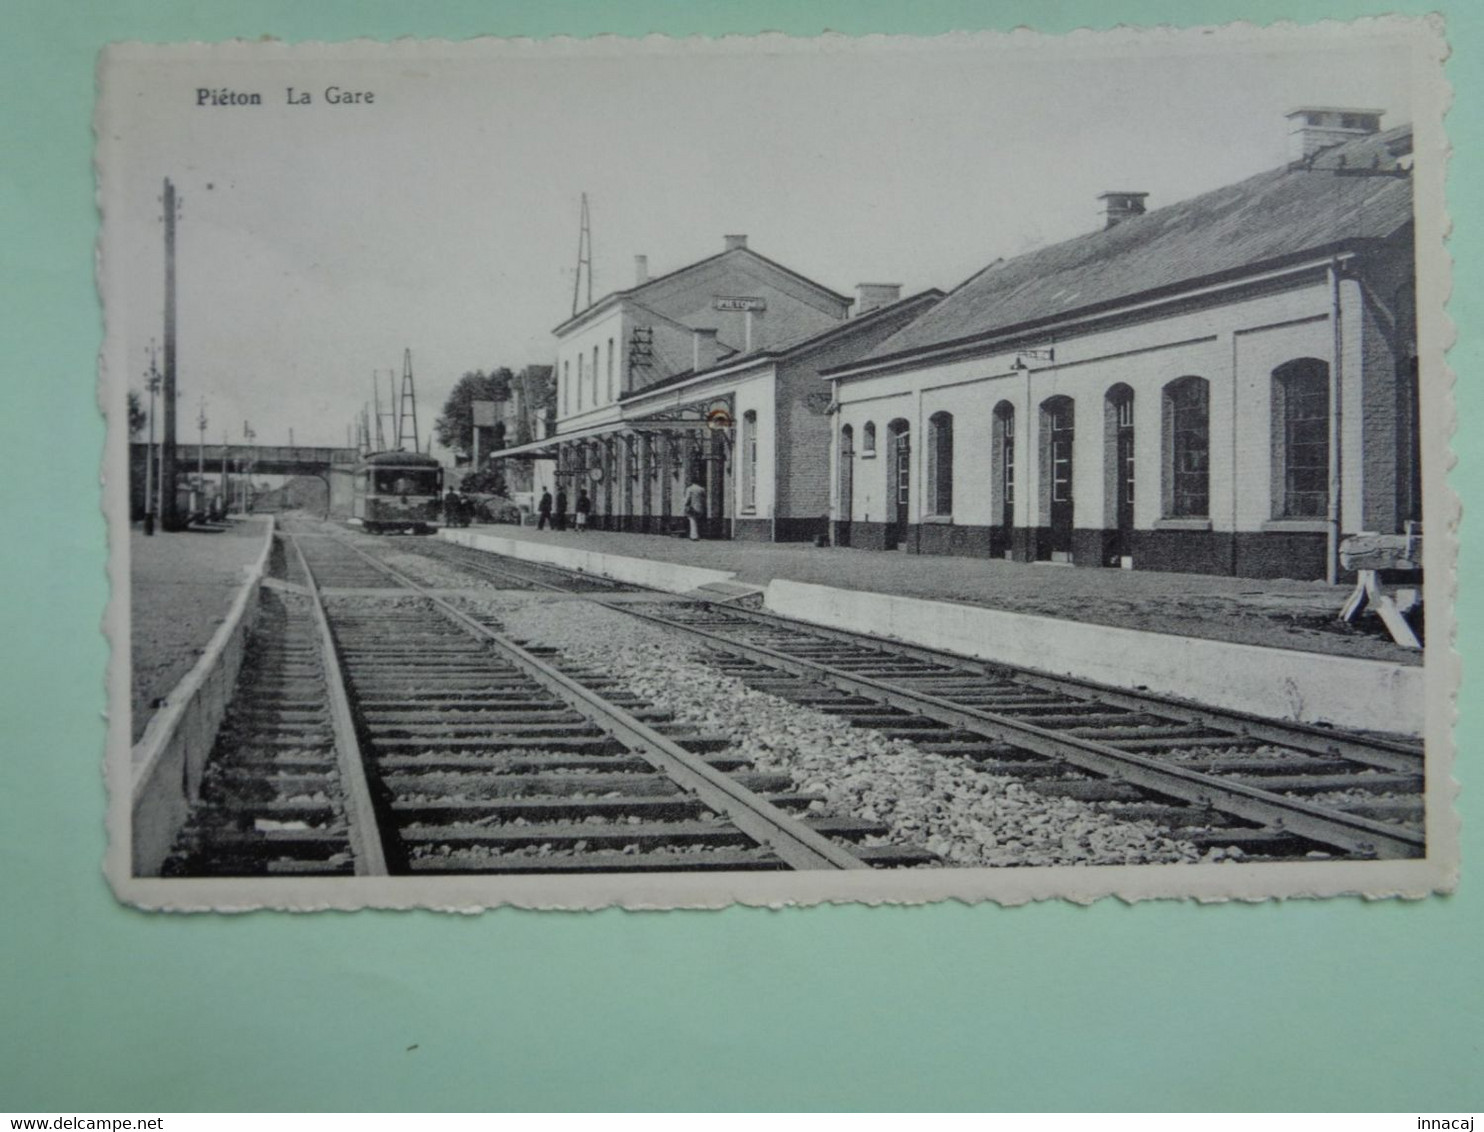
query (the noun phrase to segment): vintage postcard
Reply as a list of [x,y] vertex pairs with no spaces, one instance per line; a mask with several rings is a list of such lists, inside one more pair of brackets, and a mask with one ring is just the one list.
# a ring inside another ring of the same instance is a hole
[[888,37],[112,45],[101,55],[96,119],[106,508],[112,542],[108,872],[119,898],[146,908],[654,908],[865,901],[1421,896],[1453,887],[1459,865],[1452,760],[1455,501],[1445,482],[1451,439],[1442,23],[1381,17],[1351,24]]

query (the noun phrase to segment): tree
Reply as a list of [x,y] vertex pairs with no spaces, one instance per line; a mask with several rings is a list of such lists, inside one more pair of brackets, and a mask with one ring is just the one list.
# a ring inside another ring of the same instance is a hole
[[515,443],[524,444],[538,439],[535,423],[539,418],[550,418],[554,424],[556,397],[553,365],[528,365],[522,370],[517,379],[522,398],[522,413],[516,424],[516,436]]
[[461,492],[472,494],[493,494],[501,496],[508,496],[504,475],[497,462],[494,466],[478,471],[467,472],[458,486]]
[[140,394],[130,389],[127,394],[127,419],[129,436],[133,438],[143,431],[147,423],[147,414],[143,407]]
[[510,385],[513,375],[508,367],[497,367],[487,374],[481,370],[464,373],[451,391],[434,426],[436,437],[443,446],[466,456],[472,455],[473,446],[473,402],[482,400],[495,401],[508,401],[510,394]]

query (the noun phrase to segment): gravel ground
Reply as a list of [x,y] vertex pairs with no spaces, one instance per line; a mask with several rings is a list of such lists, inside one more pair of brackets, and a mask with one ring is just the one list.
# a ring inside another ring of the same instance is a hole
[[500,616],[510,636],[558,648],[567,660],[604,669],[633,693],[699,727],[734,736],[736,750],[760,769],[787,772],[801,792],[822,796],[810,809],[820,814],[879,819],[889,827],[888,843],[922,845],[955,865],[1072,865],[1186,862],[1200,859],[1198,851],[1150,822],[1120,822],[1075,799],[1042,797],[1012,779],[981,774],[970,762],[921,751],[913,745],[757,691],[700,663],[693,648],[665,631],[589,603],[505,596],[463,600],[463,605]]
[[146,536],[137,528],[131,534],[131,595],[132,607],[130,645],[132,671],[131,708],[132,742],[137,742],[160,702],[191,669],[228,611],[244,579],[245,572],[262,550],[266,519],[240,521],[221,532],[193,531]]

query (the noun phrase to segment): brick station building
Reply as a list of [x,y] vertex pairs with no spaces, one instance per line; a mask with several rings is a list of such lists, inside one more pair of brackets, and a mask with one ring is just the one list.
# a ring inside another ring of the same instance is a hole
[[1291,113],[1289,164],[1187,201],[1146,212],[1143,192],[1104,193],[1104,229],[987,267],[856,361],[825,369],[834,399],[831,510],[834,540],[859,547],[1259,577],[1333,578],[1338,540],[1359,532],[1395,533],[1421,515],[1410,126],[1379,131],[1381,111],[1310,107]]
[[671,534],[684,528],[683,495],[692,481],[707,489],[706,537],[804,541],[829,533],[831,398],[819,370],[857,358],[917,317],[942,296],[934,290],[901,301],[896,285],[862,284],[855,302],[749,249],[745,235],[729,235],[720,253],[659,277],[649,278],[646,257],[637,257],[635,286],[610,294],[556,327],[556,422],[550,436],[493,454],[500,460],[533,462],[535,492],[566,490],[569,513],[584,488],[592,501],[592,528]]

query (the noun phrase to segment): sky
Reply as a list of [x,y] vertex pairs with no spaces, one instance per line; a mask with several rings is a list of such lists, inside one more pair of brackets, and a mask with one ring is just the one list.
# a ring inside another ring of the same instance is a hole
[[[747,233],[751,248],[843,294],[862,281],[951,289],[987,263],[1098,228],[1100,191],[1145,191],[1153,209],[1285,163],[1289,110],[1311,104],[1385,110],[1383,128],[1409,120],[1419,97],[1407,47],[1381,24],[1338,34],[1331,30],[1080,34],[1060,39],[1022,33],[943,39],[596,40],[341,48],[238,45],[216,52],[140,48],[104,63],[98,125],[106,363],[114,388],[142,389],[150,341],[162,338],[164,258],[160,195],[165,176],[177,186],[178,370],[181,440],[194,441],[203,397],[209,442],[240,438],[247,421],[261,443],[343,444],[379,370],[381,390],[411,349],[423,443],[450,387],[464,371],[551,361],[554,327],[572,313],[581,194],[590,198],[594,297],[632,285],[636,253],[659,275],[722,250],[724,233]],[[198,105],[198,88],[259,93],[259,105]],[[328,86],[375,93],[372,103],[328,104]],[[313,102],[289,105],[289,87]]]

